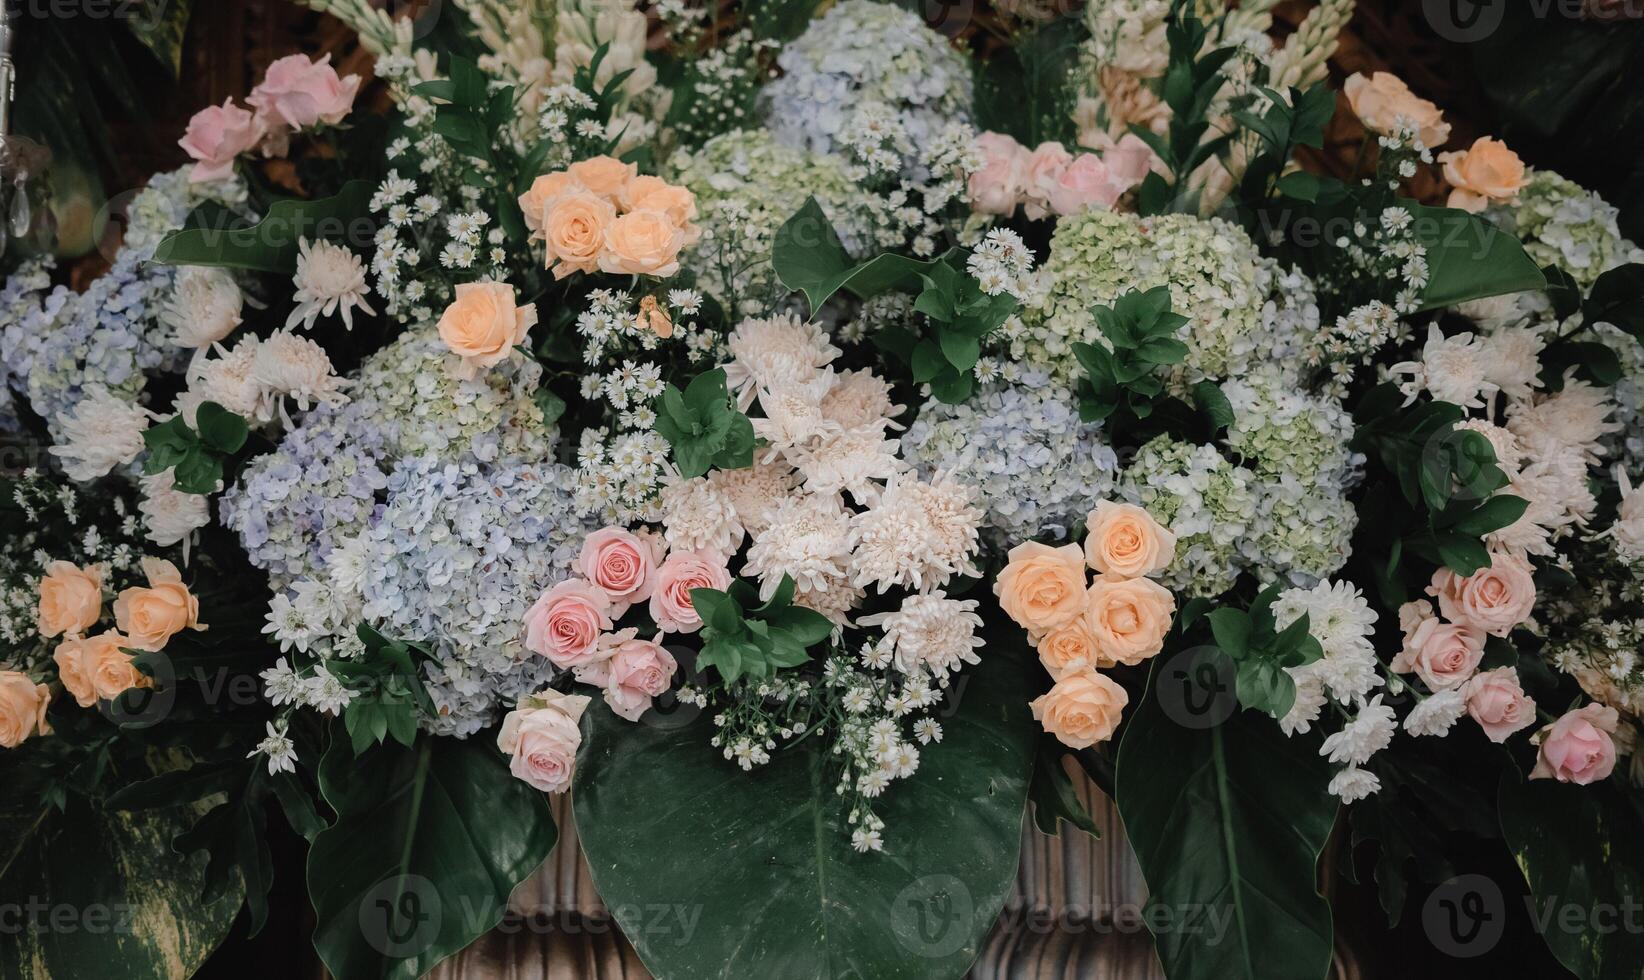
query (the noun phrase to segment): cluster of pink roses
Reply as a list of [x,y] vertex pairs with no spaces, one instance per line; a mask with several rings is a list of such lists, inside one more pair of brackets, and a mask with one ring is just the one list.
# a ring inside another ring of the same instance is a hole
[[[660,643],[662,633],[693,633],[703,625],[691,602],[690,591],[697,588],[726,589],[731,579],[722,554],[676,548],[667,553],[659,537],[648,533],[608,527],[587,536],[578,560],[579,575],[551,587],[532,606],[525,616],[525,646],[563,669],[573,670],[577,680],[602,688],[605,700],[618,715],[637,722],[656,697],[667,690],[676,668],[675,660]],[[640,639],[638,626],[615,630],[614,623],[639,604],[644,602],[657,632],[652,639]]]
[[1071,154],[1056,141],[1045,142],[1030,151],[1006,133],[983,132],[976,141],[984,159],[983,167],[968,177],[968,191],[972,209],[982,214],[1011,215],[1019,204],[1030,219],[1077,213],[1093,206],[1108,208],[1148,174],[1153,152],[1138,138],[1129,134],[1102,157],[1092,153]]
[[[1050,691],[1031,703],[1034,716],[1056,738],[1073,748],[1085,748],[1112,737],[1129,698],[1122,687],[1097,672],[1097,668],[1140,664],[1160,652],[1176,609],[1171,591],[1144,577],[1165,570],[1174,557],[1176,538],[1141,507],[1104,500],[1088,515],[1085,548],[1071,544],[1056,548],[1030,541],[1013,548],[994,588],[1002,609],[1029,632],[1042,663],[1055,682]],[[1087,566],[1098,573],[1087,586]]]
[[194,182],[216,181],[231,175],[235,159],[259,146],[265,156],[282,156],[288,151],[290,134],[323,125],[337,125],[350,111],[362,81],[358,75],[339,77],[327,55],[315,62],[300,53],[276,60],[246,100],[250,110],[235,105],[232,99],[201,110],[192,117],[179,144],[196,163],[189,177]]
[[545,264],[558,280],[576,272],[604,271],[610,273],[670,277],[679,270],[678,254],[701,236],[701,229],[692,223],[698,214],[692,192],[651,175],[638,175],[636,166],[606,155],[572,163],[566,170],[540,175],[518,200],[532,239],[545,243]]

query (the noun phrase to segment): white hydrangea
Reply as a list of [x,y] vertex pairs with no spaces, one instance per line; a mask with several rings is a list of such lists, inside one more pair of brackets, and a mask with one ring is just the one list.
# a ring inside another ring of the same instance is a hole
[[1533,170],[1513,203],[1492,208],[1486,213],[1523,241],[1531,258],[1540,266],[1555,265],[1571,275],[1585,290],[1604,272],[1620,265],[1644,261],[1644,251],[1622,236],[1617,224],[1619,211],[1596,194],[1550,170]]
[[1160,579],[1168,587],[1199,596],[1217,596],[1233,585],[1243,565],[1244,542],[1258,521],[1257,479],[1250,471],[1231,462],[1211,445],[1192,446],[1161,435],[1143,446],[1122,477],[1121,490],[1127,501],[1140,505],[1177,537],[1175,557]]

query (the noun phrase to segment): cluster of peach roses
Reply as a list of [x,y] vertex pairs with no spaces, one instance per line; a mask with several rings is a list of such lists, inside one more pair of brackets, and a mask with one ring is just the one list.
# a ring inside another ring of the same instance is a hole
[[576,272],[598,271],[669,278],[679,270],[678,253],[698,240],[702,230],[692,223],[698,214],[691,191],[650,175],[638,175],[636,165],[603,155],[571,164],[568,169],[540,175],[518,200],[533,241],[542,240],[545,246],[545,264],[558,280]]
[[263,156],[283,156],[288,152],[290,134],[322,125],[337,125],[349,113],[362,82],[359,75],[340,76],[330,64],[330,54],[314,62],[303,54],[294,54],[274,61],[246,100],[251,110],[235,106],[231,97],[221,105],[201,109],[191,119],[179,144],[195,162],[189,177],[192,182],[214,181],[230,177],[237,157],[260,146]]
[[[1176,538],[1141,507],[1104,500],[1089,514],[1084,548],[1071,544],[1057,548],[1029,541],[1012,549],[994,587],[1002,609],[1030,633],[1042,663],[1055,682],[1050,691],[1032,703],[1033,716],[1053,735],[1072,748],[1085,748],[1112,737],[1128,700],[1125,690],[1096,669],[1142,663],[1160,652],[1176,611],[1171,591],[1145,577],[1167,569],[1174,556]],[[1087,567],[1098,574],[1087,585]]]
[[[103,617],[103,570],[96,566],[83,568],[66,561],[50,562],[38,588],[37,626],[45,639],[62,638],[53,655],[60,681],[80,707],[90,707],[98,701],[111,699],[132,688],[149,686],[152,681],[136,667],[130,650],[159,651],[182,629],[201,630],[198,599],[187,589],[177,568],[169,561],[145,557],[141,564],[149,585],[122,590],[112,604],[116,628],[94,635],[88,635]],[[13,748],[34,733],[47,734],[45,714],[51,691],[19,671],[0,672],[0,747]]]

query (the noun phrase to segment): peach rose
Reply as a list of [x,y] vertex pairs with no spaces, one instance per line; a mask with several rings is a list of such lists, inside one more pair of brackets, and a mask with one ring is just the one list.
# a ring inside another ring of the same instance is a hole
[[306,55],[294,54],[275,60],[269,67],[262,81],[245,100],[271,125],[303,130],[320,124],[337,125],[349,113],[361,83],[360,75],[351,75],[341,78],[330,64],[330,54],[312,62]]
[[543,792],[558,793],[568,788],[574,770],[576,754],[581,741],[580,719],[590,701],[587,696],[561,693],[549,688],[522,699],[518,707],[504,717],[497,741],[499,750],[510,756],[510,771],[518,778]]
[[53,561],[48,565],[40,583],[36,622],[42,636],[48,638],[64,635],[74,636],[83,634],[100,620],[102,604],[102,571],[95,565],[83,569],[67,561]]
[[1439,155],[1445,179],[1453,188],[1447,201],[1448,206],[1476,213],[1482,211],[1490,202],[1512,202],[1526,183],[1525,167],[1521,159],[1503,143],[1488,137],[1480,137],[1467,150],[1447,152]]
[[1367,78],[1356,71],[1346,79],[1343,88],[1352,109],[1367,129],[1382,135],[1393,135],[1403,126],[1415,129],[1418,137],[1425,147],[1436,150],[1448,140],[1451,126],[1442,119],[1442,113],[1434,103],[1416,96],[1400,78],[1388,72],[1376,72]]
[[577,190],[586,190],[563,170],[538,176],[524,195],[517,199],[526,224],[531,233],[530,240],[542,239],[548,210],[552,202],[561,195]]
[[611,617],[615,619],[623,615],[631,605],[649,599],[655,586],[657,566],[661,559],[660,546],[621,528],[605,527],[592,533],[585,538],[579,557],[578,570],[586,578],[605,591],[611,602]]
[[1531,565],[1521,557],[1500,553],[1491,555],[1492,565],[1464,578],[1443,567],[1435,572],[1427,593],[1437,598],[1440,612],[1454,622],[1471,626],[1484,633],[1504,637],[1530,617],[1537,595]]
[[49,690],[45,685],[36,683],[26,673],[0,670],[0,748],[15,748],[34,734],[47,734],[46,710],[50,700]]
[[1042,219],[1051,213],[1049,198],[1059,178],[1072,160],[1072,156],[1057,141],[1045,141],[1028,154],[1023,163],[1023,197],[1024,213],[1030,219]]
[[75,638],[66,640],[59,644],[53,654],[53,659],[57,668],[59,680],[81,708],[93,707],[97,700],[97,695],[82,655],[84,643],[82,639]]
[[1536,703],[1524,694],[1516,671],[1508,666],[1478,673],[1463,686],[1467,713],[1484,731],[1491,741],[1499,743],[1536,721]]
[[1484,634],[1470,626],[1442,622],[1437,617],[1426,616],[1407,630],[1403,646],[1390,665],[1395,672],[1405,673],[1414,672],[1434,691],[1457,688],[1473,675],[1483,655]]
[[546,244],[545,268],[551,268],[557,281],[575,272],[589,273],[598,268],[605,245],[606,231],[616,219],[616,210],[608,200],[592,192],[576,187],[552,199],[546,209],[542,235]]
[[547,658],[558,667],[569,668],[587,663],[598,655],[598,643],[602,631],[611,629],[611,599],[602,589],[582,579],[572,578],[559,583],[543,593],[527,612],[525,619],[525,647]]
[[691,590],[702,588],[723,591],[729,587],[731,578],[723,554],[706,550],[674,550],[658,569],[656,587],[649,598],[649,612],[659,629],[666,632],[693,633],[700,629],[702,622],[691,601]]
[[1561,782],[1586,785],[1608,777],[1614,769],[1617,754],[1613,736],[1618,723],[1618,715],[1615,709],[1595,703],[1568,712],[1542,730],[1537,762],[1530,775],[1530,779],[1553,778]]
[[460,283],[455,288],[455,298],[438,321],[438,334],[450,350],[462,359],[457,373],[468,378],[474,378],[509,357],[515,345],[522,344],[537,321],[535,304],[516,305],[515,291],[511,285],[492,281]]
[[97,698],[104,700],[113,699],[129,689],[150,687],[153,680],[136,668],[133,656],[122,648],[133,648],[130,639],[116,631],[110,631],[82,640],[79,652],[80,668],[88,678]]
[[209,106],[196,113],[189,121],[185,135],[178,144],[195,162],[189,177],[190,182],[205,182],[225,179],[232,176],[234,163],[238,156],[253,149],[263,137],[263,128],[251,112],[234,105],[230,98],[220,106]]
[[575,671],[577,679],[603,688],[605,701],[618,716],[637,722],[650,707],[654,698],[667,691],[677,666],[671,654],[659,644],[660,634],[652,640],[637,639],[637,629],[630,628],[602,637],[600,644],[603,656]]
[[698,215],[694,194],[687,188],[670,184],[654,176],[642,175],[633,179],[624,190],[623,201],[626,211],[640,211],[651,210],[664,212],[674,224],[684,232],[686,247],[692,244],[701,236],[701,229],[693,223]]
[[599,269],[610,273],[646,275],[667,279],[679,270],[678,254],[685,244],[685,232],[663,211],[641,210],[623,214],[605,228],[604,249],[599,258]]
[[1096,577],[1087,594],[1083,621],[1092,638],[1098,657],[1097,666],[1135,665],[1154,656],[1161,650],[1175,611],[1174,598],[1169,590],[1147,579],[1121,579],[1106,575]]
[[1010,549],[1007,566],[1001,571],[994,585],[994,591],[1004,612],[1020,625],[1036,636],[1072,621],[1083,612],[1087,579],[1084,558],[1078,546],[1070,544],[1057,548],[1034,542],[1027,542]]
[[1101,501],[1088,516],[1085,552],[1087,563],[1097,572],[1120,578],[1136,578],[1164,571],[1173,559],[1176,539],[1174,534],[1159,524],[1146,509],[1132,504]]
[[637,168],[634,164],[625,163],[606,154],[571,164],[567,171],[570,176],[587,189],[614,204],[622,200],[624,190],[630,181],[636,178]]
[[976,147],[984,160],[982,168],[969,175],[967,182],[968,194],[973,211],[984,214],[1009,215],[1014,211],[1022,195],[1027,151],[1012,137],[1004,133],[984,132],[976,138]]
[[179,571],[170,561],[145,557],[141,562],[150,586],[129,588],[121,592],[113,607],[118,629],[126,634],[132,647],[145,650],[161,650],[171,637],[185,628],[198,630],[205,629],[199,623],[199,603],[184,584]]
[[1034,719],[1040,722],[1046,731],[1071,748],[1082,749],[1109,739],[1116,730],[1129,697],[1121,686],[1095,671],[1087,669],[1070,673],[1057,681],[1050,691],[1030,703]]
[[1077,618],[1038,637],[1036,647],[1041,663],[1052,678],[1059,680],[1073,671],[1096,666],[1100,659],[1094,641],[1082,618]]

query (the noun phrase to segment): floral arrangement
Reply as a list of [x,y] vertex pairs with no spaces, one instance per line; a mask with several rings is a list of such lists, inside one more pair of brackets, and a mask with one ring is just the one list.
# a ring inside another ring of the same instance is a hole
[[[1639,730],[1644,694],[1644,253],[1621,233],[1616,207],[1488,136],[1461,147],[1440,110],[1389,73],[1348,76],[1339,95],[1369,136],[1347,181],[1298,163],[1339,110],[1325,67],[1353,4],[1323,0],[1280,42],[1271,5],[1102,0],[1061,21],[998,13],[1006,46],[985,55],[893,4],[653,6],[460,0],[427,32],[362,0],[306,0],[352,25],[376,61],[370,81],[299,53],[276,60],[246,101],[202,108],[178,143],[193,163],[149,181],[106,272],[75,292],[45,259],[18,259],[0,289],[0,435],[30,454],[0,500],[0,793],[23,855],[94,825],[118,859],[96,868],[28,858],[0,867],[4,889],[105,894],[182,922],[179,934],[24,941],[0,959],[25,975],[184,975],[198,968],[244,908],[253,932],[269,915],[271,817],[304,839],[318,954],[335,977],[420,976],[491,928],[559,836],[545,794],[567,792],[596,885],[656,976],[777,975],[796,961],[881,978],[965,975],[1015,878],[1025,813],[1045,834],[1092,830],[1063,762],[1072,761],[1116,802],[1155,903],[1238,914],[1239,936],[1159,930],[1156,950],[1171,979],[1326,975],[1331,911],[1314,886],[1326,847],[1373,873],[1394,920],[1458,838],[1511,852],[1509,887],[1556,898],[1572,874],[1624,898],[1644,769]],[[940,950],[906,928],[932,880],[974,906]],[[1623,941],[1593,930],[1546,937],[1552,956],[1584,978]],[[643,909],[690,905],[705,921],[693,939],[643,929]],[[1428,204],[1409,196],[1419,173],[1446,188]]]

